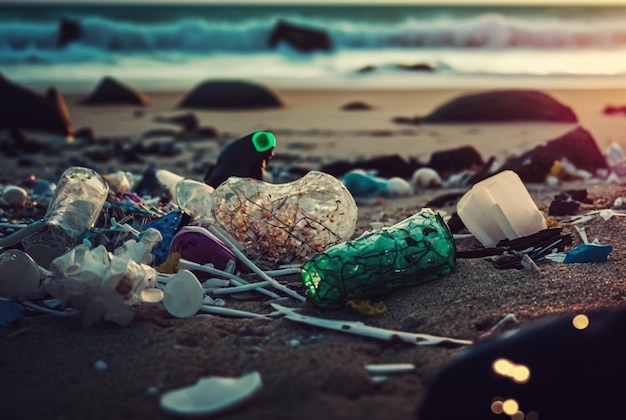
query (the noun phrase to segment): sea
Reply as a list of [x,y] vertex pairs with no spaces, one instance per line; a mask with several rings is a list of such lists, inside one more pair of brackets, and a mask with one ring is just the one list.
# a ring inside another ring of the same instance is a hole
[[[385,5],[197,4],[52,4],[0,3],[0,72],[10,79],[36,89],[54,85],[66,93],[89,91],[103,76],[111,76],[146,91],[185,90],[205,80],[248,80],[283,88],[310,89],[409,89],[485,87],[626,88],[626,6],[541,6]],[[329,51],[301,52],[285,43],[270,48],[268,38],[279,21],[326,32],[332,42]],[[58,43],[59,23],[63,17],[80,23],[81,38],[62,47]],[[406,69],[423,64],[428,70]]]

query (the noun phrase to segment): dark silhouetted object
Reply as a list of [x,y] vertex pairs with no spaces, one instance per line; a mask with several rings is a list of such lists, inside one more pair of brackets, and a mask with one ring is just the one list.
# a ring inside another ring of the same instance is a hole
[[49,88],[45,95],[41,95],[8,80],[0,74],[0,129],[19,129],[40,131],[68,136],[72,134],[73,130],[70,116],[63,97],[56,88]]
[[462,350],[445,365],[431,383],[418,409],[416,418],[423,420],[446,420],[455,418],[494,420],[514,417],[501,412],[506,400],[509,411],[516,406],[524,415],[519,418],[558,419],[626,419],[626,406],[622,403],[624,390],[622,385],[626,372],[626,307],[597,309],[577,316],[566,314],[538,321],[521,328],[515,333],[485,340]]
[[104,77],[90,95],[81,102],[84,105],[135,105],[146,106],[149,102],[148,98],[144,95],[114,79],[110,77]]
[[280,42],[284,42],[296,49],[303,52],[309,52],[317,50],[331,50],[332,44],[328,34],[320,30],[302,27],[282,21],[279,21],[274,28],[268,40],[270,47],[275,48]]
[[270,108],[279,108],[283,106],[283,102],[277,94],[268,88],[254,83],[239,81],[209,81],[203,83],[196,87],[184,97],[178,107],[183,108],[212,109],[247,109]]
[[422,123],[456,123],[528,121],[577,122],[577,117],[571,109],[543,92],[531,90],[496,90],[487,92],[464,95],[452,100],[437,108],[429,114],[420,119]]
[[75,41],[79,39],[81,35],[81,26],[79,22],[63,17],[59,22],[57,38],[57,42],[59,47],[65,47],[69,43]]
[[209,169],[204,179],[205,183],[215,188],[231,176],[253,178],[259,180],[263,180],[266,164],[273,156],[276,143],[274,135],[268,132],[257,131],[239,139],[231,143],[221,152],[215,165]]

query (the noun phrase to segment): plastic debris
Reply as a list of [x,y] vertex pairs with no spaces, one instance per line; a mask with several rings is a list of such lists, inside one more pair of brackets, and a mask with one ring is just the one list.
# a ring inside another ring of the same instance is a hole
[[476,184],[460,199],[457,205],[457,213],[469,231],[486,247],[493,247],[502,239],[514,239],[526,236],[547,228],[546,222],[520,178],[515,172],[508,170],[499,173]]
[[0,297],[15,299],[22,299],[32,297],[37,294],[40,284],[41,277],[40,272],[36,263],[29,255],[22,251],[17,249],[9,249],[0,253]]
[[371,375],[381,375],[396,374],[407,373],[415,371],[415,365],[410,363],[397,363],[395,364],[369,364],[365,366],[365,370]]
[[46,229],[40,232],[25,238],[22,242],[27,253],[41,266],[47,269],[53,259],[67,252],[79,243],[83,234],[92,227],[100,212],[108,195],[108,184],[96,172],[91,169],[80,167],[71,167],[61,175],[53,198],[49,205],[44,218]]
[[17,303],[12,300],[6,298],[0,297],[0,326],[7,326],[14,322],[22,317],[23,313],[21,307]]
[[346,306],[361,314],[371,316],[380,315],[385,313],[388,309],[384,302],[374,302],[367,300],[352,299],[346,302]]
[[170,255],[174,252],[180,253],[183,259],[201,264],[211,263],[216,268],[224,271],[230,262],[236,265],[238,261],[233,252],[221,241],[205,228],[200,226],[183,226],[172,240],[170,246]]
[[168,279],[164,289],[163,303],[167,311],[172,315],[179,318],[184,318],[189,317],[197,313],[203,303],[204,289],[195,275],[188,270],[182,269]]
[[587,244],[582,244],[575,248],[568,250],[565,254],[565,258],[563,262],[567,264],[570,263],[586,263],[603,262],[607,260],[614,247],[609,244],[602,245],[600,244],[589,243]]
[[413,190],[410,184],[405,180],[398,177],[386,178],[378,177],[360,169],[353,169],[343,176],[342,181],[346,187],[354,197],[372,197],[379,196],[392,197],[407,196],[412,194]]
[[468,345],[473,343],[469,340],[457,339],[452,338],[435,336],[426,334],[420,334],[391,330],[368,326],[360,322],[332,320],[302,315],[298,313],[296,309],[285,307],[272,302],[271,306],[280,313],[287,319],[294,321],[329,329],[362,336],[388,341],[397,340],[418,345],[436,345],[446,343],[460,345]]
[[160,405],[163,410],[174,415],[195,416],[202,416],[217,413],[235,407],[251,397],[262,388],[262,380],[259,372],[253,371],[236,378],[224,377],[208,377],[199,379],[197,383],[191,386],[167,392],[161,396]]
[[443,276],[451,272],[456,263],[456,246],[449,228],[439,214],[430,209],[425,208],[414,215],[390,227],[372,231],[354,240],[338,244],[317,255],[302,266],[302,278],[311,301],[320,307],[340,306],[352,299],[365,299],[382,296],[398,288],[417,284]]
[[245,246],[246,253],[251,253],[266,260],[281,263],[291,263],[306,259],[327,248],[350,238],[354,232],[358,215],[358,209],[353,197],[343,184],[332,176],[321,172],[311,171],[301,178],[290,183],[274,185],[250,178],[230,178],[219,186],[210,196],[210,209],[216,225],[220,227]]

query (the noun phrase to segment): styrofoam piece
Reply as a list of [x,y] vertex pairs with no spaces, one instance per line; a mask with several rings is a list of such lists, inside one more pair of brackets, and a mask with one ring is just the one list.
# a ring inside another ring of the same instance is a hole
[[238,378],[222,377],[208,377],[199,379],[197,383],[191,386],[167,392],[161,396],[160,405],[163,410],[174,415],[193,416],[202,416],[217,413],[236,406],[240,404],[260,390],[262,386],[262,380],[259,372],[253,371]]
[[167,311],[172,315],[176,317],[183,318],[189,317],[197,313],[201,306],[204,296],[204,290],[198,279],[191,271],[183,269],[179,271],[168,279],[164,289],[163,303]]

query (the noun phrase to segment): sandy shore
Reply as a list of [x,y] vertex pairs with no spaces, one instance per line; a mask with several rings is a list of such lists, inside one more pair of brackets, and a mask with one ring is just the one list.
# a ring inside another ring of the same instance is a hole
[[[416,419],[415,410],[436,373],[460,348],[428,347],[374,340],[308,326],[283,319],[266,320],[234,319],[205,315],[184,319],[172,318],[163,308],[143,306],[130,327],[122,328],[107,323],[84,329],[79,319],[60,319],[46,315],[29,315],[15,325],[0,329],[0,369],[0,411],[6,419],[55,418],[61,419],[170,418],[159,407],[159,397],[166,391],[195,383],[201,376],[237,376],[254,369],[262,375],[263,386],[260,392],[237,408],[215,417],[221,419]],[[279,92],[287,105],[285,109],[255,112],[195,112],[203,126],[215,127],[221,138],[183,143],[181,156],[156,159],[158,166],[195,179],[202,179],[201,163],[215,159],[224,143],[258,129],[275,131],[278,143],[275,153],[295,155],[294,161],[314,168],[321,163],[344,158],[355,159],[395,153],[425,162],[432,152],[471,144],[485,157],[502,158],[534,147],[571,129],[573,125],[527,123],[408,126],[392,123],[393,118],[422,115],[462,92],[450,90],[359,91],[309,91],[287,90]],[[615,245],[608,262],[591,264],[539,263],[540,275],[526,270],[499,270],[485,259],[459,259],[451,275],[391,294],[383,299],[388,312],[369,318],[347,309],[318,310],[309,303],[285,302],[290,306],[300,306],[309,314],[328,318],[359,320],[371,326],[478,341],[503,317],[513,313],[521,325],[549,315],[581,313],[597,307],[622,305],[626,292],[623,278],[626,219],[614,217],[606,221],[597,217],[585,225],[589,238]],[[184,93],[147,93],[152,103],[137,116],[138,107],[82,107],[76,103],[82,96],[66,97],[75,128],[90,126],[99,138],[119,138],[137,142],[148,129],[175,127],[154,122],[154,117],[176,115],[186,112],[175,108]],[[613,141],[626,146],[626,117],[603,115],[605,105],[626,105],[626,90],[545,90],[575,111],[582,126],[592,133],[602,151]],[[436,190],[360,207],[356,236],[370,228],[370,222],[394,223],[416,213],[430,198],[446,191]],[[616,197],[626,196],[624,185],[599,183],[529,187],[540,210],[546,211],[555,194],[567,188],[586,188],[593,201],[586,209],[608,208]],[[65,150],[59,155],[34,155],[42,166],[26,168],[3,156],[2,179],[18,179],[31,173],[51,177],[73,156],[81,156],[88,148]],[[413,363],[415,371],[390,377],[384,383],[374,383],[364,369],[365,364]],[[238,302],[227,298],[227,306],[262,313],[271,311],[262,301]],[[146,164],[124,165],[112,160],[100,166],[141,173]],[[341,111],[343,104],[359,100],[375,107],[369,111]],[[295,288],[302,287],[298,274],[283,279]],[[459,249],[477,245],[475,241],[458,242]],[[456,210],[453,205],[437,209],[448,215]],[[105,361],[107,368],[100,371],[93,366],[98,361]],[[567,226],[564,231],[573,233],[575,246],[581,239]]]

